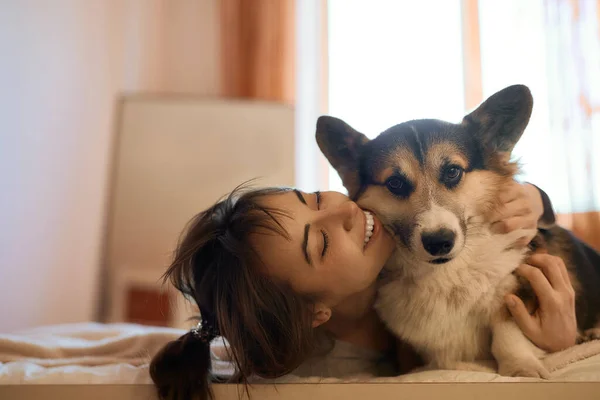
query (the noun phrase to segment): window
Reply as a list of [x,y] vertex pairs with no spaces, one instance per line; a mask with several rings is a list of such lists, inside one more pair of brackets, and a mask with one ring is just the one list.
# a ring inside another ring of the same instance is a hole
[[[341,118],[371,138],[388,127],[407,120],[426,117],[459,122],[467,111],[465,107],[465,91],[463,37],[462,7],[466,0],[387,1],[383,0],[329,0],[328,19],[329,51],[329,114]],[[479,28],[482,100],[504,87],[518,83],[526,84],[532,91],[535,99],[534,111],[526,133],[515,149],[514,156],[521,160],[523,168],[521,179],[537,183],[544,187],[550,186],[546,155],[551,144],[543,138],[549,129],[548,87],[546,69],[546,51],[543,0],[479,0],[476,4],[479,10]],[[337,173],[330,166],[329,175],[330,189],[345,192]]]
[[[422,0],[418,1],[360,0],[329,0],[328,18],[329,86],[328,114],[342,119],[369,137],[375,137],[382,131],[400,122],[418,118],[434,118],[457,122],[462,119],[464,112],[464,94],[461,11],[461,0]],[[330,166],[329,177],[329,189],[346,193],[336,172]]]
[[[551,153],[549,140],[544,140],[549,132],[549,114],[545,32],[543,0],[505,0],[501,2],[493,0],[479,0],[480,33],[483,95],[484,99],[507,86],[519,83],[527,85],[530,89],[534,98],[534,106],[531,119],[525,133],[513,151],[513,157],[521,161],[523,172],[521,178],[547,188],[544,183],[548,178],[548,170],[542,166],[549,164],[546,155]],[[509,27],[505,21],[511,21]],[[558,201],[553,195],[553,201]]]

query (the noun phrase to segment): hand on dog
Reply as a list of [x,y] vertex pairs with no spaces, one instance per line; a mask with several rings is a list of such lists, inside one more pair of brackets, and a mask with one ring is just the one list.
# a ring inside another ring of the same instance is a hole
[[[527,183],[523,184],[513,181],[512,185],[505,191],[500,194],[500,199],[503,205],[491,216],[492,226],[492,231],[496,233],[508,233],[518,229],[536,229],[539,220],[543,213],[544,209],[541,194],[535,186]],[[532,240],[535,234],[532,234],[521,238],[516,244],[517,247],[524,247]]]
[[527,260],[527,264],[522,265],[515,271],[528,280],[536,294],[539,302],[539,308],[530,316],[523,302],[516,296],[511,294],[506,296],[506,303],[516,323],[526,336],[537,346],[548,352],[556,352],[575,345],[577,338],[577,325],[575,309],[575,294],[565,265],[562,259],[548,254],[534,254]]

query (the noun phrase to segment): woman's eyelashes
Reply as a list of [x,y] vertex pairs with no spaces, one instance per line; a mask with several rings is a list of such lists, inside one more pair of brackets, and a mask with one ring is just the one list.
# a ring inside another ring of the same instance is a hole
[[321,258],[324,258],[325,255],[329,246],[329,238],[327,234],[324,230],[321,230],[321,231],[323,238],[323,247],[321,255]]
[[[322,257],[323,259],[327,252],[329,245],[329,238],[326,231],[322,229],[321,230],[322,237],[323,241],[322,239],[323,246],[322,244],[321,259]],[[321,210],[321,206],[322,196],[320,191],[316,191],[315,193],[316,199],[317,210]]]

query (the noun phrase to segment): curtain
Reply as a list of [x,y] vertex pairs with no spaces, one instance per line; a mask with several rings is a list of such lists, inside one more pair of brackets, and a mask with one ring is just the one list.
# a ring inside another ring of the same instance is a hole
[[295,29],[294,18],[294,0],[220,0],[222,66],[222,94],[227,97],[249,98],[293,104],[294,100]]
[[559,223],[572,231],[583,240],[600,250],[600,0],[545,0],[545,13],[546,45],[548,80],[548,93],[550,112],[550,136],[552,153],[548,160],[555,184],[551,197],[559,214],[558,219]]

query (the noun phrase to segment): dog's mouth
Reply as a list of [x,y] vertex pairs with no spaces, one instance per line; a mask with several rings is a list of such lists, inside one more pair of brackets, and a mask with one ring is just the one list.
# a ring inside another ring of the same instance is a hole
[[452,258],[436,258],[438,259],[430,260],[429,263],[438,265],[447,263],[448,262],[452,260]]

